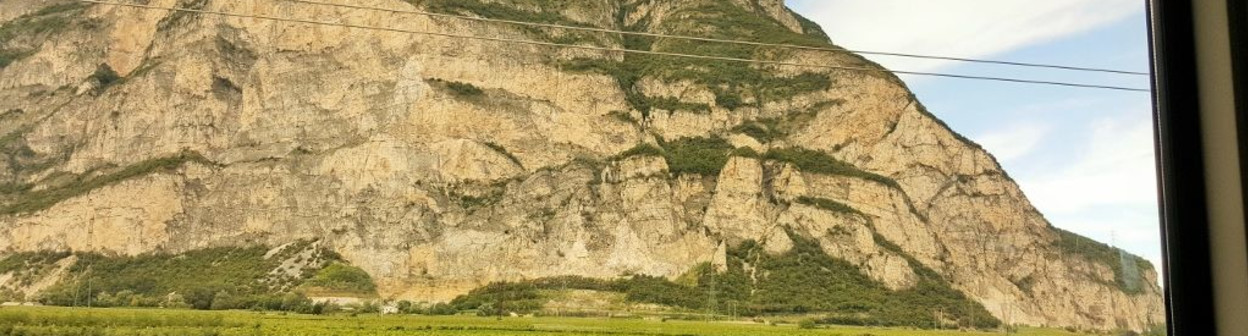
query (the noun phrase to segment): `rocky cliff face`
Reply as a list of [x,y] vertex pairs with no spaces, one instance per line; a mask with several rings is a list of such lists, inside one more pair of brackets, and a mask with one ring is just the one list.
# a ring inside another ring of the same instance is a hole
[[[987,152],[955,134],[925,110],[892,74],[669,60],[601,52],[65,2],[10,0],[0,3],[0,113],[3,152],[0,251],[67,250],[133,254],[318,239],[373,276],[383,297],[443,301],[492,281],[528,279],[571,274],[607,278],[627,273],[674,277],[703,262],[722,263],[725,247],[753,239],[775,254],[793,247],[787,230],[819,241],[828,255],[859,265],[863,273],[893,289],[912,287],[917,276],[906,257],[932,269],[1005,323],[1139,329],[1165,320],[1155,269],[1133,256],[1102,258],[1106,248],[1052,228]],[[821,31],[774,0],[415,1],[369,0],[353,4],[407,10],[423,9],[484,16],[532,15],[534,20],[644,31],[827,44]],[[708,51],[803,63],[879,68],[855,54],[693,46],[693,42],[636,39],[607,34],[554,32],[440,18],[272,1],[150,0],[142,3],[403,29],[669,51]],[[685,168],[685,155],[670,144],[694,138],[722,139],[738,150],[710,170]],[[666,154],[624,153],[644,143],[666,150]],[[837,161],[832,169],[807,161],[811,157]],[[878,235],[901,249],[879,246]]]

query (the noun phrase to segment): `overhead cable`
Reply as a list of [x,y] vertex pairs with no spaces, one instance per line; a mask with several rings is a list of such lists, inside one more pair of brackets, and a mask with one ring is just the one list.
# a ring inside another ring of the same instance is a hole
[[761,47],[769,47],[839,53],[848,53],[935,60],[1028,67],[1056,69],[1075,71],[1095,72],[1142,76],[1150,76],[1148,72],[1049,64],[943,56],[893,52],[870,51],[811,46],[701,37],[682,35],[674,35],[578,26],[510,20],[402,9],[397,9],[309,0],[281,0],[287,2],[365,10],[369,10],[432,17],[439,17],[482,22],[507,24],[534,27],[627,35],[718,43],[745,45]]
[[650,55],[672,57],[785,66],[851,71],[904,74],[909,75],[991,81],[1072,87],[1137,92],[1152,92],[1148,89],[1103,85],[1035,80],[927,72],[890,70],[879,68],[854,67],[835,65],[811,64],[702,55],[697,55],[641,50],[611,48],[504,38],[489,37],[410,30],[395,28],[371,26],[260,15],[245,14],[197,9],[110,2],[94,0],[76,0],[86,3],[158,10],[174,11],[231,17],[307,24],[410,34],[520,44],[586,50]]

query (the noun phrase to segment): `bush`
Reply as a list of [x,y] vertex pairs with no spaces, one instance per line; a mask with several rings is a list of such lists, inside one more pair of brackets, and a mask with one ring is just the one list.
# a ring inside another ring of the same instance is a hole
[[438,78],[429,78],[428,81],[432,82],[435,86],[439,86],[444,88],[450,92],[453,95],[464,98],[473,98],[481,96],[485,94],[484,90],[472,84],[462,82],[445,80]]
[[95,81],[98,85],[96,89],[97,92],[102,92],[108,87],[118,82],[122,79],[108,64],[101,64],[97,69],[88,79]]
[[345,292],[357,294],[374,294],[376,290],[376,286],[368,273],[357,267],[347,265],[340,262],[334,262],[329,265],[321,269],[310,279],[304,282],[303,286],[338,292]]
[[456,315],[459,311],[449,304],[445,303],[437,303],[430,306],[424,313],[427,315],[433,315],[437,316],[444,315]]
[[649,144],[642,143],[612,158],[617,160],[637,156],[659,156],[664,158],[668,165],[671,172],[675,174],[697,174],[707,176],[717,176],[733,154],[737,153],[736,148],[722,138],[684,138],[670,142],[660,142],[662,148]]
[[241,304],[240,299],[227,290],[222,290],[213,295],[210,301],[211,303],[208,309],[215,310],[221,310],[238,309],[246,307],[245,305]]
[[4,68],[16,61],[26,57],[30,53],[24,52],[15,51],[4,49],[0,49],[0,69]]
[[812,198],[803,196],[798,199],[798,203],[813,206],[821,209],[839,213],[851,214],[856,215],[865,216],[864,213],[845,204],[831,200],[822,198]]
[[665,155],[663,149],[647,143],[643,143],[615,156],[615,159],[623,159],[638,156],[649,156],[664,157]]
[[731,156],[736,157],[743,157],[748,158],[761,159],[763,156],[753,149],[749,147],[742,147],[734,150],[731,154]]
[[815,329],[817,325],[816,321],[812,319],[803,319],[798,322],[799,329]]
[[848,163],[838,160],[823,152],[797,147],[773,149],[764,155],[765,159],[790,163],[796,166],[804,172],[847,176],[859,178],[877,182],[893,188],[900,189],[900,185],[894,180],[890,178],[862,170]]
[[716,95],[715,101],[716,105],[730,110],[735,110],[740,107],[744,104],[740,95],[735,93],[730,93],[724,92]]
[[405,300],[401,300],[395,304],[395,308],[399,313],[406,314],[414,314],[419,312],[419,309],[411,301]]
[[471,97],[480,96],[484,94],[483,90],[471,84],[459,82],[448,82],[447,87],[456,95],[466,97]]
[[768,143],[780,136],[767,126],[760,123],[752,123],[746,123],[733,128],[731,132],[741,133],[753,138],[761,143]]
[[476,308],[476,312],[477,316],[487,317],[488,316],[502,316],[506,313],[504,310],[496,306],[492,303],[484,303]]
[[371,301],[366,301],[352,307],[354,310],[356,312],[364,314],[375,314],[381,312],[381,305],[377,301],[373,301],[369,300]]
[[730,159],[730,155],[736,148],[722,138],[715,137],[713,138],[684,138],[663,144],[670,171],[676,174],[683,174],[687,173],[708,176],[717,176]]

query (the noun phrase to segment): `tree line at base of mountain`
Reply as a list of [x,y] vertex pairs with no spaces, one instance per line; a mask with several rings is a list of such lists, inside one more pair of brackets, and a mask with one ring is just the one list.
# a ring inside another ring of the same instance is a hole
[[636,275],[611,280],[566,276],[515,282],[492,283],[452,300],[452,307],[461,310],[476,310],[483,315],[526,314],[540,311],[545,300],[539,291],[573,289],[623,293],[629,302],[658,304],[716,314],[750,316],[798,314],[824,316],[815,322],[827,324],[875,326],[902,326],[924,328],[996,328],[1002,324],[983,307],[953,288],[936,273],[913,264],[920,278],[912,288],[893,291],[862,273],[857,267],[843,260],[833,258],[824,253],[817,241],[790,233],[796,246],[788,252],[777,255],[767,254],[755,241],[746,241],[728,251],[728,270],[717,272],[708,264],[699,265],[675,281],[660,277]]
[[[16,253],[0,260],[0,275],[9,274],[22,281],[17,285],[27,285],[57,268],[56,263],[70,257],[77,258],[65,270],[63,280],[42,291],[37,297],[26,297],[13,290],[0,291],[0,301],[36,301],[46,305],[65,306],[186,308],[204,310],[249,309],[288,311],[317,314],[333,310],[333,304],[314,302],[302,293],[309,291],[368,297],[375,296],[376,287],[367,273],[346,263],[335,253],[327,249],[312,247],[308,240],[289,245],[274,254],[266,246],[209,248],[176,254],[153,253],[134,256],[119,256],[77,252],[38,252]],[[297,267],[293,273],[282,271],[284,264],[293,260]]]

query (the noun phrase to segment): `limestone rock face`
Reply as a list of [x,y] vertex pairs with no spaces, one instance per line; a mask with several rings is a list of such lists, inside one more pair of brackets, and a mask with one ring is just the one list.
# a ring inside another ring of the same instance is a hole
[[[444,301],[490,282],[568,275],[608,278],[627,273],[674,277],[705,261],[722,267],[726,246],[753,239],[775,254],[791,249],[790,233],[815,238],[829,255],[860,266],[863,273],[893,289],[907,289],[918,280],[907,256],[936,272],[1006,323],[1137,330],[1165,319],[1156,270],[1139,268],[1138,288],[1127,292],[1116,285],[1115,267],[1060,249],[1061,234],[1050,226],[988,152],[957,135],[924,110],[900,81],[887,74],[841,71],[817,72],[830,86],[777,99],[746,95],[738,105],[719,98],[726,86],[649,76],[622,90],[619,79],[599,72],[570,71],[559,62],[579,58],[618,60],[620,55],[592,51],[96,5],[67,12],[68,23],[56,31],[0,40],[2,49],[30,51],[0,70],[0,148],[8,164],[0,168],[0,183],[29,189],[0,195],[5,210],[0,218],[0,251],[75,250],[131,255],[249,244],[276,246],[299,240],[318,240],[372,275],[385,298]],[[533,39],[534,33],[510,26],[271,1],[155,0],[143,2],[155,6],[184,6],[237,13],[482,36]],[[638,145],[688,137],[717,137],[759,152],[785,147],[820,151],[880,178],[807,171],[792,163],[745,155],[732,157],[716,175],[676,172],[662,156],[617,156]],[[663,33],[688,21],[689,7],[710,2],[597,0],[565,5],[559,14],[579,23]],[[819,35],[778,0],[716,2],[752,13],[794,34]],[[789,52],[768,56],[792,62],[876,67],[849,53]],[[11,0],[0,2],[0,21],[13,23],[45,7],[69,2]],[[763,141],[734,129],[756,120],[782,120],[784,135]],[[699,108],[639,110],[630,100],[636,94],[672,98]],[[419,9],[422,1],[360,0],[351,4],[405,10]],[[808,199],[832,200],[855,210],[841,213],[809,204]],[[764,69],[777,76],[800,76],[806,69]],[[595,42],[622,48],[619,36],[606,36]]]

